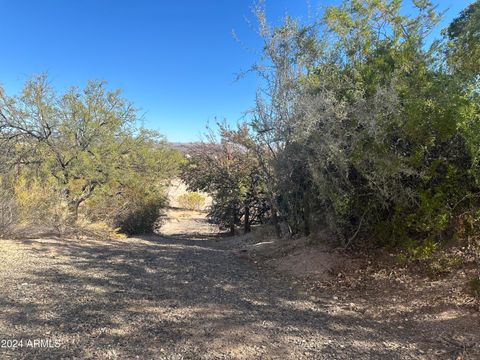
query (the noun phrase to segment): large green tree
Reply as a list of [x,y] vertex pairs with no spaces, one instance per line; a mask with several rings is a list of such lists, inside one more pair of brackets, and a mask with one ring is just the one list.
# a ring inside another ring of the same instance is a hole
[[464,10],[460,14],[457,18],[455,18],[445,31],[449,41],[448,48],[448,59],[454,70],[462,73],[468,78],[476,78],[477,82],[480,74],[480,1],[477,0],[471,4]]
[[[445,54],[436,42],[429,47],[426,40],[442,16],[431,1],[412,1],[414,11],[409,16],[402,12],[403,1],[397,0],[356,1],[347,0],[340,5],[327,7],[323,16],[307,24],[287,18],[279,27],[269,26],[264,11],[257,9],[260,31],[264,41],[262,63],[253,67],[261,76],[263,85],[249,124],[253,141],[247,146],[256,154],[273,201],[273,207],[294,231],[311,232],[313,227],[327,227],[346,246],[365,236],[373,236],[390,244],[415,242],[435,244],[451,235],[462,214],[473,207],[478,189],[475,179],[478,168],[478,107],[478,94],[459,80],[452,60],[445,65]],[[476,46],[476,32],[453,31],[452,28],[474,29],[477,24],[473,4],[450,28],[450,36],[469,43],[461,57],[471,56]],[[475,72],[469,72],[469,80],[475,80]],[[463,67],[472,70],[471,62]]]
[[66,207],[68,222],[73,223],[77,220],[80,206],[96,195],[104,194],[105,199],[112,198],[120,199],[133,188],[143,191],[153,186],[151,190],[159,192],[161,183],[170,177],[178,166],[178,156],[172,151],[167,149],[164,139],[157,133],[143,129],[139,124],[137,112],[133,105],[122,97],[119,90],[109,91],[103,81],[90,81],[84,89],[74,87],[61,94],[57,93],[50,85],[47,76],[40,75],[27,82],[20,96],[7,96],[4,90],[0,88],[0,139],[2,147],[2,153],[7,152],[9,156],[9,167],[16,167],[21,174],[28,179],[36,178],[46,186],[52,186]]

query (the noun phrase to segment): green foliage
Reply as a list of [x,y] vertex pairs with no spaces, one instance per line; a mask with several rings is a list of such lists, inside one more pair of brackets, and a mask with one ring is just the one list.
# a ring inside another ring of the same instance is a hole
[[449,26],[445,32],[448,37],[448,59],[454,70],[459,72],[468,78],[473,76],[480,75],[480,1],[477,0],[468,6]]
[[202,191],[211,194],[213,202],[209,212],[210,221],[217,223],[226,228],[233,234],[236,226],[243,225],[245,233],[249,231],[252,224],[263,222],[268,206],[265,201],[264,182],[259,173],[259,164],[257,158],[241,142],[248,138],[248,134],[244,133],[240,128],[238,132],[220,126],[221,139],[219,143],[211,132],[209,142],[201,143],[192,148],[189,155],[189,161],[182,166],[181,177],[192,191]]
[[153,233],[159,225],[158,223],[161,209],[165,206],[166,202],[165,197],[145,196],[136,198],[119,216],[116,220],[116,224],[120,231],[129,235],[136,234],[144,234]]
[[162,135],[138,126],[137,113],[131,103],[121,97],[119,90],[113,91],[107,90],[105,82],[91,81],[84,89],[72,88],[62,94],[55,92],[45,76],[38,76],[27,82],[20,96],[9,97],[0,88],[0,145],[9,169],[15,169],[19,175],[15,182],[15,192],[22,221],[52,223],[54,227],[61,228],[75,225],[80,216],[91,221],[105,222],[130,233],[151,231],[154,222],[153,217],[158,215],[158,208],[163,205],[163,184],[173,177],[183,159],[181,153],[169,149]]
[[439,41],[426,47],[426,37],[437,25],[441,16],[430,1],[413,1],[415,11],[408,15],[401,13],[402,1],[361,1],[345,0],[341,6],[328,6],[323,17],[303,26],[289,17],[277,28],[270,27],[262,9],[257,9],[260,31],[264,41],[264,64],[254,66],[264,80],[248,129],[249,140],[234,138],[234,142],[246,147],[257,159],[273,215],[285,219],[293,231],[308,234],[316,227],[327,227],[345,247],[366,238],[373,238],[383,245],[404,247],[407,259],[426,259],[436,253],[443,243],[463,232],[460,218],[478,210],[479,177],[480,113],[477,81],[478,75],[476,50],[480,43],[478,36],[478,0],[457,18],[446,32],[450,42],[444,48]]
[[194,210],[200,210],[204,207],[205,201],[205,197],[199,193],[197,192],[187,192],[187,193],[180,195],[177,199],[177,201],[180,207],[185,209]]
[[475,277],[471,279],[469,283],[471,291],[473,294],[475,296],[480,298],[480,277]]

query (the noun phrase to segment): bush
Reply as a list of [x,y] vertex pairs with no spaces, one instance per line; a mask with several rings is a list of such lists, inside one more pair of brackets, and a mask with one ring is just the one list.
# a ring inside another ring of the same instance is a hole
[[197,192],[189,192],[178,196],[177,200],[179,205],[179,207],[186,209],[193,210],[201,210],[205,204],[205,197],[200,194]]
[[8,235],[12,229],[14,225],[18,224],[18,215],[16,203],[13,192],[8,189],[0,188],[0,238]]
[[159,219],[160,211],[164,204],[164,201],[153,201],[151,200],[146,202],[134,205],[125,212],[123,217],[119,219],[117,223],[119,231],[128,235],[153,233],[157,227]]
[[480,277],[476,277],[474,278],[473,278],[469,281],[470,289],[473,295],[480,298]]
[[49,231],[53,230],[61,235],[66,231],[68,224],[68,211],[66,202],[57,189],[46,181],[42,181],[27,174],[18,176],[14,184],[14,193],[18,214],[18,223],[24,225],[33,225],[41,231]]
[[120,186],[106,186],[100,190],[86,202],[83,212],[88,220],[95,223],[104,222],[117,231],[128,235],[143,234],[151,233],[155,231],[160,217],[160,211],[166,204],[166,199],[164,195],[163,188],[158,184],[146,182],[142,179],[134,178],[125,183]]
[[[53,88],[45,75],[40,75],[27,82],[20,96],[8,96],[0,86],[0,108],[2,112],[0,119],[0,175],[5,175],[4,171],[12,171],[12,186],[22,226],[27,225],[29,230],[38,229],[42,231],[53,226],[63,235],[65,231],[78,229],[78,220],[118,225],[128,233],[151,231],[158,215],[158,205],[164,204],[161,184],[174,177],[184,156],[178,151],[171,149],[161,134],[143,127],[133,104],[121,97],[119,90],[108,90],[104,81],[90,81],[83,90],[73,87],[65,93],[59,93]],[[5,221],[11,221],[5,210]]]

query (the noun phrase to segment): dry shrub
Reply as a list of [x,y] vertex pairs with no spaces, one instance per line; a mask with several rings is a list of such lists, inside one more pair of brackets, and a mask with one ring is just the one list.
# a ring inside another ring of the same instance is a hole
[[18,212],[17,206],[14,195],[11,189],[0,188],[0,237],[5,237],[9,235],[15,226],[18,222]]
[[201,193],[195,192],[187,192],[187,193],[180,195],[177,199],[178,203],[181,208],[192,210],[196,210],[198,211],[202,209],[204,207],[205,203],[205,197],[200,194]]
[[90,238],[113,239],[117,239],[126,238],[125,234],[120,233],[120,228],[114,228],[109,224],[103,221],[92,222],[84,216],[80,216],[75,224],[75,228],[68,229],[71,234],[77,238]]
[[480,298],[480,277],[475,277],[471,279],[470,278],[469,286],[470,284],[470,289],[473,295],[476,297]]
[[43,183],[34,178],[27,179],[23,177],[19,177],[14,184],[14,193],[17,205],[19,218],[19,223],[24,226],[34,226],[40,231],[49,231],[53,230],[61,235],[65,233],[67,229],[68,219],[68,209],[65,201],[54,187],[47,183]]

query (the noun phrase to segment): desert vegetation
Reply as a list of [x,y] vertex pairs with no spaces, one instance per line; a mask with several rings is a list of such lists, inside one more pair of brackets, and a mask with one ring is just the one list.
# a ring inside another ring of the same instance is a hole
[[182,166],[183,179],[192,189],[210,192],[214,198],[209,217],[230,229],[232,235],[240,225],[247,234],[253,224],[271,224],[279,238],[307,237],[309,242],[332,242],[349,251],[373,254],[379,249],[394,255],[396,264],[412,267],[413,272],[436,278],[467,268],[467,279],[458,280],[470,295],[478,296],[480,273],[479,160],[480,80],[480,2],[476,1],[464,10],[433,41],[431,34],[438,27],[442,14],[437,5],[428,1],[412,1],[413,11],[406,15],[402,10],[402,1],[347,1],[340,5],[327,7],[322,15],[306,22],[287,17],[279,24],[271,26],[261,3],[255,9],[263,44],[262,57],[251,69],[263,85],[258,91],[255,104],[244,121],[235,126],[221,123],[207,135],[206,141],[191,150],[189,162]]
[[20,227],[41,228],[55,231],[61,234],[81,224],[102,224],[111,229],[117,229],[128,234],[151,232],[159,215],[159,209],[165,205],[164,187],[175,173],[182,159],[182,155],[168,147],[163,137],[158,133],[139,126],[139,116],[133,105],[121,96],[120,91],[108,89],[105,82],[92,81],[83,89],[73,87],[63,93],[55,92],[46,75],[32,77],[19,96],[9,96],[0,88],[1,193],[0,218],[0,233],[6,235]]
[[193,210],[198,210],[196,211],[203,209],[203,208],[205,204],[205,198],[204,196],[197,192],[188,192],[178,196],[177,201],[180,207],[184,209]]
[[261,5],[255,9],[264,46],[262,57],[252,68],[263,81],[249,119],[235,127],[219,124],[220,139],[211,139],[195,149],[183,172],[185,181],[193,188],[209,191],[215,195],[211,216],[226,221],[232,226],[241,223],[249,230],[250,212],[257,214],[256,220],[275,224],[279,235],[311,234],[326,229],[344,247],[368,244],[399,248],[408,256],[419,258],[430,255],[452,239],[473,243],[478,239],[479,173],[479,60],[480,2],[475,2],[462,12],[442,33],[442,37],[434,41],[426,40],[438,24],[442,14],[436,5],[428,1],[413,1],[414,14],[406,15],[401,11],[402,1],[344,1],[341,5],[327,7],[322,17],[303,22],[287,17],[281,25],[271,26]]
[[[46,74],[33,75],[16,95],[0,87],[0,284],[0,358],[50,359],[54,358],[97,359],[458,359],[480,359],[479,311],[480,307],[480,0],[474,1],[446,25],[442,25],[443,8],[428,0],[340,0],[307,19],[288,17],[271,23],[262,0],[253,6],[262,46],[256,63],[238,77],[254,74],[259,85],[253,105],[236,125],[227,119],[209,128],[201,141],[169,143],[161,133],[145,127],[140,109],[104,81],[89,81],[85,87],[55,88]],[[56,346],[13,346],[34,339]],[[180,65],[181,77],[191,80]]]

